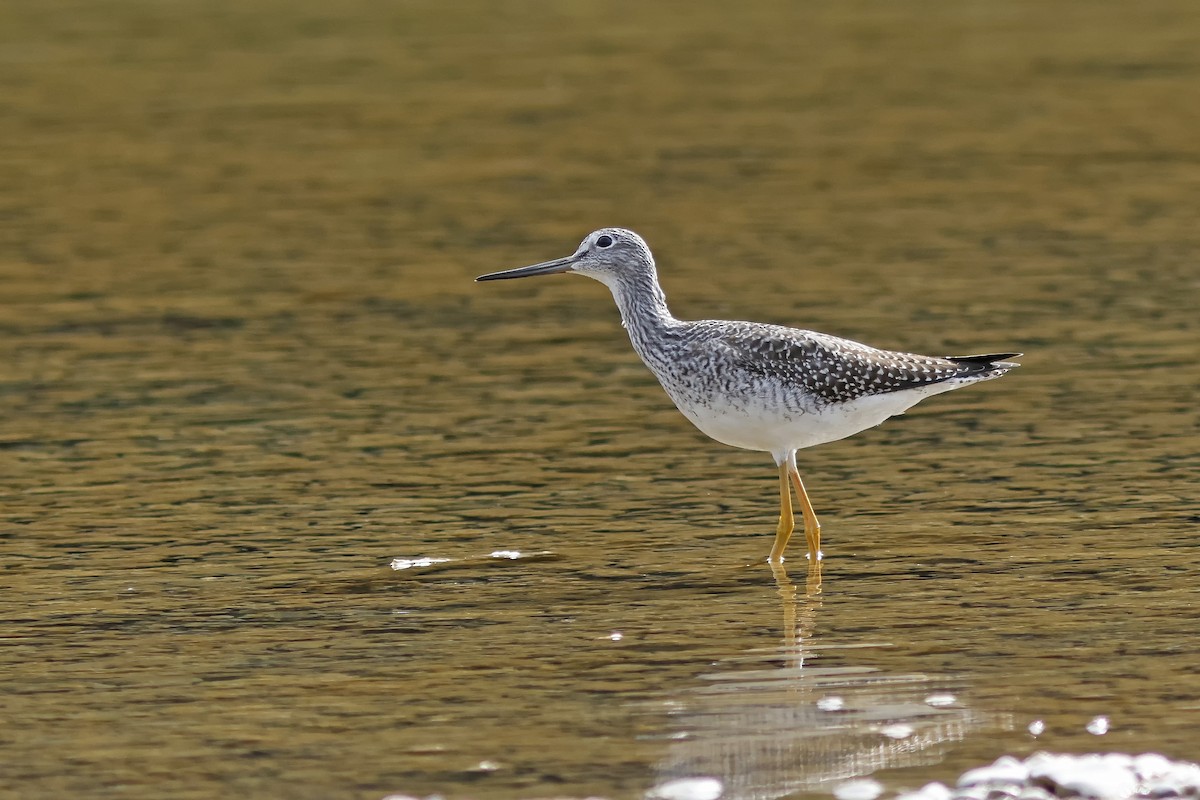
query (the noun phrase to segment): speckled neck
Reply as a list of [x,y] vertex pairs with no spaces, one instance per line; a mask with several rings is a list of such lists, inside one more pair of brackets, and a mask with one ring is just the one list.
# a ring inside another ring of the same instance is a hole
[[644,271],[622,274],[614,281],[608,284],[621,315],[623,327],[627,329],[634,349],[646,364],[652,368],[662,365],[668,361],[663,352],[663,345],[674,338],[673,332],[680,325],[680,321],[673,317],[667,305],[665,294],[658,281],[655,268],[651,262]]

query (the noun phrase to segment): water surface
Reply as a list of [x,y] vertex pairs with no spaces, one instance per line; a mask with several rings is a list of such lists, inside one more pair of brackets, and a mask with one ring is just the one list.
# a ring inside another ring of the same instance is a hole
[[[638,796],[658,782],[697,774],[721,779],[728,797],[826,796],[842,779],[874,773],[891,790],[942,780],[1005,753],[1155,750],[1196,759],[1200,652],[1194,634],[1200,445],[1196,373],[1200,173],[1200,35],[1190,3],[954,3],[647,7],[636,3],[404,4],[62,2],[0,8],[0,279],[0,495],[3,786],[20,797],[381,797],[391,792],[468,797]],[[1024,366],[1004,379],[932,399],[881,428],[801,454],[801,469],[826,530],[820,575],[797,552],[782,573],[763,565],[775,524],[776,475],[768,456],[724,448],[689,428],[632,353],[604,287],[575,277],[475,286],[473,275],[568,254],[590,228],[633,226],[650,241],[677,316],[747,318],[814,328],[888,347],[943,353],[1025,350]],[[1099,715],[1110,721],[1102,737],[1085,729]]]

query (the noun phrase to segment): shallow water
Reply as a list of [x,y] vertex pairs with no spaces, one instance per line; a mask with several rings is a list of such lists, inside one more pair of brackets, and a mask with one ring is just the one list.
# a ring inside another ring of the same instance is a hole
[[[3,786],[18,795],[380,797],[392,791],[464,797],[638,796],[661,780],[717,776],[730,797],[826,796],[841,779],[873,773],[891,790],[943,779],[1004,753],[1158,750],[1178,759],[1199,757],[1200,651],[1195,635],[1200,413],[1196,411],[1200,156],[1200,32],[1190,3],[859,4],[668,8],[582,3],[382,7],[367,3],[50,3],[0,6],[0,277],[0,434]],[[678,316],[747,318],[810,327],[884,346],[939,353],[1026,350],[1023,367],[1003,379],[932,399],[884,427],[801,454],[801,470],[823,522],[826,559],[818,576],[796,548],[785,573],[762,564],[773,536],[777,477],[768,456],[721,447],[689,428],[631,352],[603,286],[569,277],[475,286],[475,274],[567,254],[589,229],[630,225],[648,238]]]

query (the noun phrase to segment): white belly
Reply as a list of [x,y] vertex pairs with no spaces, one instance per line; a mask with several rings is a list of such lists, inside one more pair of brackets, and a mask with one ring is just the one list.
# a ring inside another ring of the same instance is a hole
[[770,452],[778,457],[789,452],[841,439],[880,424],[888,418],[902,413],[922,399],[958,387],[942,383],[914,389],[863,397],[847,403],[827,406],[821,410],[791,411],[753,398],[735,405],[716,397],[706,404],[691,404],[672,397],[680,411],[700,430],[708,436],[727,445],[750,450]]

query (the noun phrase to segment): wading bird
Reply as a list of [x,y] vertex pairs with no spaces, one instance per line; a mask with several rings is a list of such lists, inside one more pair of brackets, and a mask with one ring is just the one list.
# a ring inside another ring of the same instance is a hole
[[635,350],[682,413],[704,434],[726,445],[770,453],[779,469],[781,512],[769,562],[779,564],[795,525],[789,482],[794,486],[801,506],[810,560],[821,559],[820,526],[796,466],[796,451],[850,436],[902,413],[926,397],[1004,375],[1019,364],[1007,360],[1021,353],[936,357],[882,350],[827,334],[761,323],[711,320],[677,320],[669,311],[651,252],[641,237],[626,228],[603,228],[588,235],[572,255],[539,264],[482,275],[477,282],[573,272],[598,280],[610,289]]

